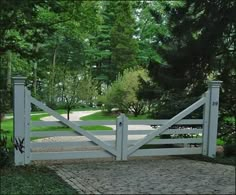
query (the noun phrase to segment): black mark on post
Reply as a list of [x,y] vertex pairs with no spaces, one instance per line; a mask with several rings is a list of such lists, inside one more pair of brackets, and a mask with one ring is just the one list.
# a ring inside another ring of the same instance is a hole
[[17,138],[19,139],[15,138],[14,137],[14,141],[13,144],[15,148],[15,149],[20,151],[20,153],[24,153],[24,150],[22,149],[26,148],[24,146],[24,137],[23,139]]
[[217,106],[218,104],[218,102],[213,102],[212,104],[213,106]]

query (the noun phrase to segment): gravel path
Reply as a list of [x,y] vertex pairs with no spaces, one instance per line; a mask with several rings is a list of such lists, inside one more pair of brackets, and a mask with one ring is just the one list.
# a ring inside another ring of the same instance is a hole
[[68,164],[54,165],[48,166],[52,169],[55,170],[58,175],[81,194],[235,194],[235,167],[231,166],[191,160],[173,157],[158,157],[160,158],[132,160],[121,162],[114,161],[110,162],[83,162],[75,164]]

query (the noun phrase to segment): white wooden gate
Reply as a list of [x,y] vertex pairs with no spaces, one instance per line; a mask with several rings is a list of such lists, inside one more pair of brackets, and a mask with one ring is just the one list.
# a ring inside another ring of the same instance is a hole
[[[196,154],[202,154],[211,157],[215,157],[216,149],[219,97],[219,90],[221,81],[210,81],[208,85],[208,89],[199,100],[169,120],[129,120],[123,113],[115,121],[70,121],[63,117],[59,114],[31,96],[29,91],[25,86],[25,77],[14,77],[14,125],[15,165],[23,165],[28,164],[33,160],[51,160],[70,159],[93,158],[99,158],[112,157],[118,160],[126,160],[130,157],[143,156],[175,155]],[[79,136],[88,139],[87,141],[65,142],[44,142],[40,143],[31,141],[32,137],[53,137],[55,136]],[[58,121],[30,121],[31,104],[35,105],[56,118]],[[39,147],[43,148],[51,146],[56,147],[86,146],[87,150],[81,151],[39,152],[33,150]],[[116,131],[85,131],[79,127],[90,125],[116,125]],[[74,131],[31,131],[31,128],[36,126],[45,126],[70,127]],[[204,106],[203,119],[183,119],[188,115],[203,105]],[[151,130],[139,129],[141,130],[129,130],[130,125],[154,125],[158,127]],[[102,135],[113,136],[115,139],[107,140],[98,139]],[[133,135],[143,135],[143,137],[136,140],[128,139]],[[88,146],[99,146],[100,150],[90,150]],[[192,135],[187,138],[181,138],[177,136],[182,134]],[[168,139],[161,139],[161,135],[168,135],[172,137]],[[188,126],[185,128],[173,128],[174,125]],[[158,145],[172,146],[168,148],[158,148]],[[196,145],[199,147],[191,147],[191,143]],[[156,146],[153,148],[144,148],[149,146]]]

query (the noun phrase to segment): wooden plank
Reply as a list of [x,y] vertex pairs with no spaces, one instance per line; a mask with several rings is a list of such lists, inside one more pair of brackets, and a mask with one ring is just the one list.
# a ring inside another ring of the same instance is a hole
[[55,126],[62,127],[60,126],[66,127],[66,125],[65,125],[59,121],[32,121],[31,124],[32,127],[37,127],[41,126],[39,127],[46,126]]
[[[67,131],[63,130],[65,131],[31,131],[30,136],[33,137],[46,137],[63,136],[83,136],[79,134],[75,131]],[[98,136],[105,135],[115,135],[115,133],[117,132],[108,130],[104,130],[102,131],[89,131],[94,135]]]
[[105,151],[97,150],[99,151],[81,151],[63,152],[32,152],[32,156],[31,159],[34,160],[55,160],[72,159],[76,159],[93,158],[100,158],[111,157],[113,156],[109,153]]
[[128,133],[128,135],[145,135],[155,131],[157,130],[129,130]]
[[60,147],[86,147],[93,146],[97,145],[90,141],[78,141],[76,142],[31,142],[30,144],[32,149],[37,148],[46,148],[51,147],[49,148]]
[[[80,141],[78,142],[31,142],[31,148],[35,148],[39,147],[41,148],[54,147],[86,147],[93,146],[97,145],[90,141]],[[159,139],[157,140],[155,139],[145,144],[150,145],[167,144],[171,144],[188,143],[196,143],[201,144],[202,142],[202,138],[188,138],[184,139],[178,138],[180,139]],[[110,145],[114,145],[115,143],[114,139],[113,141],[110,140],[105,142]],[[128,146],[129,145],[133,144],[138,141],[135,140],[129,140],[128,142]]]
[[87,131],[85,131],[81,129],[74,123],[70,121],[69,121],[53,110],[45,105],[41,102],[32,97],[31,98],[31,102],[35,105],[42,109],[46,112],[50,114],[67,126],[78,132],[79,134],[83,135],[95,143],[100,146],[104,149],[110,152],[111,154],[116,155],[116,150],[105,143]]
[[94,135],[100,136],[98,135],[116,135],[116,131],[110,130],[98,130],[100,131],[94,130],[95,131],[91,130],[88,132],[90,132]]
[[[169,121],[168,120],[169,119],[165,120],[129,120],[129,125],[162,125]],[[115,122],[116,121],[100,121],[96,120],[98,121],[71,121],[79,126],[83,126],[108,125],[116,125]],[[62,123],[63,122],[57,121],[32,121],[32,127],[45,126],[67,126]],[[203,119],[184,119],[177,123],[175,124],[177,125],[202,125],[203,123]]]
[[[129,120],[129,125],[162,125],[169,121],[169,119],[163,119],[159,120]],[[202,125],[203,123],[203,119],[184,119],[180,120],[180,121],[175,124],[177,125]]]
[[[78,126],[88,126],[105,125],[115,125],[115,121],[107,121],[109,120],[104,121],[100,121],[96,120],[98,121],[70,121],[74,123]],[[44,126],[68,126],[59,121],[33,121],[32,124],[33,127]]]
[[154,144],[152,145],[159,144],[172,144],[187,143],[202,143],[202,138],[178,138],[174,139],[155,139],[147,143],[147,144],[151,145]]
[[[163,134],[197,134],[202,133],[203,129],[197,128],[199,129],[194,128],[192,129],[169,129],[162,133]],[[130,135],[146,135],[155,131],[159,131],[157,130],[129,130],[128,133]]]
[[49,137],[64,136],[80,136],[77,132],[73,131],[31,131],[30,136],[33,137]]
[[202,133],[203,129],[169,129],[162,133],[163,135],[166,134],[198,134]]
[[143,145],[151,140],[156,136],[160,135],[161,134],[165,131],[170,127],[172,126],[191,113],[195,110],[197,109],[205,103],[205,97],[203,97],[197,101],[193,104],[178,114],[172,118],[162,126],[157,129],[159,131],[155,131],[149,134],[141,140],[139,141],[133,146],[129,149],[128,154],[129,155],[136,151],[139,148]]
[[[74,131],[31,131],[30,136],[33,137],[44,137],[69,136],[81,136],[81,135]],[[201,129],[169,129],[163,133],[161,134],[197,134],[202,133],[203,130]],[[154,130],[129,130],[128,133],[130,135],[146,135],[152,132],[154,132]],[[97,136],[104,135],[115,135],[116,133],[116,131],[108,130],[104,130],[102,131],[90,131],[92,134]],[[155,131],[157,131],[156,129]]]
[[186,155],[197,154],[201,154],[202,150],[202,148],[200,147],[198,148],[173,148],[153,149],[140,149],[136,151],[130,155],[131,157],[144,156],[154,156],[171,155]]

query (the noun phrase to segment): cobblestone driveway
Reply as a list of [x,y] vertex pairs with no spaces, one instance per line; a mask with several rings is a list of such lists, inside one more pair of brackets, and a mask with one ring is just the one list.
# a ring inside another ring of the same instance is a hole
[[179,158],[158,158],[160,159],[132,160],[124,162],[109,161],[105,162],[95,162],[91,161],[87,162],[81,162],[74,164],[51,165],[49,167],[56,171],[58,175],[62,178],[80,193],[85,194],[235,194],[235,167],[230,166],[199,161],[190,160]]

